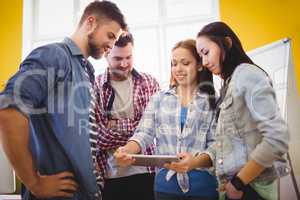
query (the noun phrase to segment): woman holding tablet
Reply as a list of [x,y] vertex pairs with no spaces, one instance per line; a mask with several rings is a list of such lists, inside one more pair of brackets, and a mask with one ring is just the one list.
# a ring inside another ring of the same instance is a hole
[[[212,73],[202,67],[200,58],[196,51],[195,40],[189,39],[177,43],[172,50],[170,90],[161,91],[154,95],[149,103],[137,128],[134,135],[124,147],[120,147],[116,152],[115,155],[118,165],[125,166],[133,164],[135,160],[130,154],[142,153],[155,139],[156,145],[156,154],[161,155],[178,155],[182,152],[196,153],[200,150],[206,150],[209,145],[213,142],[212,133],[214,129],[215,99],[215,94]],[[208,172],[210,171],[204,168],[191,170],[187,173],[176,173],[175,171],[164,168],[160,168],[155,179],[155,195],[157,200],[213,200],[218,199],[217,184],[216,178]]]

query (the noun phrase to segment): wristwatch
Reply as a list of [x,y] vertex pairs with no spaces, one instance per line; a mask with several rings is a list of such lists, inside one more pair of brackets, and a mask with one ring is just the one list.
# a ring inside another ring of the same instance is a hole
[[240,191],[244,191],[246,186],[240,178],[236,175],[230,180],[232,181],[230,181],[233,186],[234,186],[236,190]]

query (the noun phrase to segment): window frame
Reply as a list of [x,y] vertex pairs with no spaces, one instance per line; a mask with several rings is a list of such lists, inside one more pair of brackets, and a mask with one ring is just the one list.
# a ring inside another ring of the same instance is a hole
[[[134,36],[134,31],[142,30],[148,28],[152,28],[156,29],[158,41],[157,46],[159,49],[157,50],[158,68],[163,69],[161,74],[159,73],[161,77],[156,77],[160,82],[167,81],[169,76],[170,72],[167,68],[169,61],[169,57],[168,52],[170,51],[167,46],[167,27],[183,24],[204,23],[208,23],[214,21],[219,21],[220,17],[219,12],[219,0],[210,0],[212,3],[211,11],[212,15],[204,15],[192,16],[177,18],[168,18],[167,15],[166,0],[158,0],[158,4],[159,14],[158,20],[149,21],[141,23],[133,23],[129,24]],[[38,17],[38,4],[40,0],[28,0],[23,2],[23,40],[22,59],[24,59],[34,47],[45,42],[57,41],[61,41],[66,35],[39,36],[37,32]],[[79,19],[79,15],[83,8],[80,8],[81,4],[88,3],[93,0],[73,0],[74,9],[73,12],[73,19],[72,23],[74,28],[75,28]],[[93,60],[92,64],[102,63],[103,66],[103,58],[101,62]],[[101,67],[103,68],[97,72],[100,73],[104,71],[105,67]]]

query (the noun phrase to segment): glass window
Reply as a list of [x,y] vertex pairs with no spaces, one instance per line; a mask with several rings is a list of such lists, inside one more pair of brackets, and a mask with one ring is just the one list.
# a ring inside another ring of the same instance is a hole
[[132,32],[135,41],[134,52],[134,58],[136,69],[141,71],[146,72],[151,74],[159,79],[163,72],[161,69],[159,58],[160,53],[159,44],[159,38],[158,33],[156,28],[146,28],[144,29],[140,29],[134,30],[133,28]]
[[[152,74],[163,85],[167,86],[169,81],[170,73],[170,57],[171,49],[175,43],[181,40],[189,38],[194,38],[203,25],[213,21],[219,20],[218,0],[191,0],[187,1],[183,0],[113,0],[125,15],[127,22],[135,40],[134,57],[135,67],[140,71]],[[26,15],[26,20],[24,28],[26,38],[30,38],[31,44],[26,43],[23,50],[24,54],[34,48],[48,43],[62,41],[64,37],[69,36],[77,25],[85,7],[94,0],[66,0],[62,1],[58,0],[28,0],[28,3],[32,4]],[[107,66],[106,59],[96,60],[89,58],[95,68],[96,75],[103,72]]]
[[165,0],[166,4],[166,10],[167,18],[183,18],[190,17],[195,16],[193,17],[200,16],[204,16],[204,15],[208,16],[213,14],[213,1],[211,0],[200,0],[202,1],[196,0],[188,0],[190,1],[182,0]]
[[167,36],[165,41],[166,43],[166,49],[167,55],[170,55],[172,47],[179,41],[181,40],[188,39],[195,39],[197,34],[200,30],[207,22],[199,22],[195,23],[190,23],[184,24],[186,23],[178,24],[174,24],[166,26],[166,36]]
[[151,22],[156,21],[159,19],[159,1],[157,0],[142,0],[144,1],[138,0],[113,0],[124,14],[125,15],[129,25],[134,26],[135,24]]
[[33,45],[33,49],[38,47],[51,43],[60,42],[64,39],[62,38],[56,38],[58,39],[49,40],[51,39],[46,40],[42,40],[34,43]]
[[70,34],[73,28],[74,7],[73,0],[63,0],[65,1],[57,0],[53,0],[49,1],[45,0],[36,0],[36,12],[37,16],[36,27],[36,36],[38,40],[41,37],[48,37],[59,36],[63,35]]

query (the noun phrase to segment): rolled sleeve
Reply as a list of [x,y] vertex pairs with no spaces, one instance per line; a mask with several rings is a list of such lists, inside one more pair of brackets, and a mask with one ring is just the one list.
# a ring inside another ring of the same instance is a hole
[[57,49],[59,48],[52,48],[48,46],[44,46],[34,50],[22,63],[18,72],[13,76],[8,81],[4,90],[0,95],[0,109],[11,108],[15,108],[27,116],[31,114],[39,114],[47,112],[46,102],[48,95],[48,91],[53,84],[56,80],[58,71],[65,67],[64,59],[61,53]]
[[8,82],[4,91],[0,95],[0,109],[8,108],[11,107],[15,108],[27,116],[30,114],[38,114],[47,111],[41,106],[43,101],[47,96],[47,79],[46,72],[34,66],[26,67],[28,66],[22,66],[21,70],[16,73]]
[[208,155],[209,156],[212,163],[212,165],[211,169],[215,169],[216,163],[216,143],[214,142],[204,151],[199,153],[199,155],[203,154],[203,153]]

